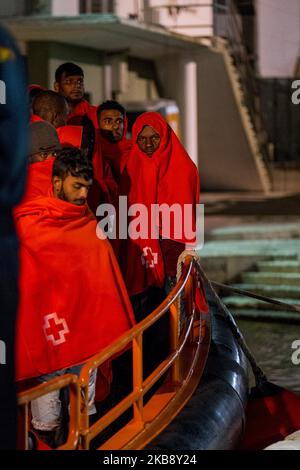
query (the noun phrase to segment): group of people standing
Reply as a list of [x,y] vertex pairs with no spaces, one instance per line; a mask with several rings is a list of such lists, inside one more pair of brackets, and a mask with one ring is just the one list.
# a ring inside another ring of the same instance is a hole
[[[23,199],[13,212],[20,243],[20,274],[19,279],[20,297],[17,327],[17,380],[22,381],[36,377],[42,382],[65,372],[79,373],[83,363],[149,314],[160,304],[175,283],[177,260],[187,244],[196,241],[186,238],[183,230],[178,237],[176,229],[177,219],[171,216],[167,233],[159,215],[156,221],[158,237],[151,237],[151,231],[140,237],[117,239],[110,243],[107,239],[97,237],[97,207],[104,203],[112,204],[119,211],[118,200],[120,196],[127,196],[129,208],[141,203],[151,212],[153,205],[192,206],[191,225],[196,228],[196,206],[199,201],[199,175],[196,167],[173,131],[160,114],[152,112],[142,113],[133,124],[132,139],[127,139],[127,121],[125,108],[117,101],[106,101],[96,108],[84,100],[84,72],[74,63],[64,63],[56,70],[54,92],[33,84],[29,91],[31,106],[27,185]],[[61,419],[61,405],[58,392],[35,401],[32,406],[33,426],[41,434],[55,434]],[[95,374],[90,381],[90,414],[95,412],[94,402],[97,380]],[[138,213],[131,210],[127,215],[127,223],[138,222]],[[110,369],[106,367],[101,373],[107,381],[111,380]],[[167,332],[162,328],[160,342],[167,344]],[[205,299],[203,295],[202,304],[205,309]]]

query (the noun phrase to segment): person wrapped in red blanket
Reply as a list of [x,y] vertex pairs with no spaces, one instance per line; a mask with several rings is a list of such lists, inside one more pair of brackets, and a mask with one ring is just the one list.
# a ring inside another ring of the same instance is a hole
[[83,150],[87,157],[92,162],[93,168],[94,179],[92,187],[89,192],[88,199],[88,204],[93,213],[96,214],[97,208],[101,203],[110,203],[114,204],[117,197],[117,184],[114,180],[109,165],[103,159],[98,135],[96,135],[91,147],[88,136],[85,134],[85,130],[83,126],[75,125],[66,125],[57,129],[58,136],[62,147],[70,147],[74,146]]
[[33,100],[32,105],[32,109],[33,113],[30,118],[30,122],[46,121],[53,125],[56,128],[66,125],[67,121],[68,113],[68,106],[67,102],[65,98],[59,94],[51,90],[42,90]]
[[118,183],[126,161],[126,157],[131,148],[132,143],[131,140],[127,139],[127,132],[128,122],[125,109],[118,101],[109,100],[102,103],[97,109],[97,113],[99,128],[98,132],[103,158],[110,168],[115,181]]
[[[191,246],[196,245],[196,207],[199,201],[199,175],[196,167],[171,128],[159,113],[147,112],[139,116],[133,125],[132,136],[132,147],[123,170],[119,186],[120,195],[126,196],[129,209],[128,230],[131,235],[125,240],[120,240],[118,246],[118,257],[134,310],[136,321],[140,321],[153,311],[164,299],[176,282],[176,272],[178,256],[185,250],[187,244]],[[149,349],[148,360],[150,372],[152,367],[152,358],[157,356],[157,351],[166,351],[169,331],[167,320],[163,318],[160,326],[157,322],[156,331],[149,332],[149,338],[145,337],[145,350]],[[208,311],[204,293],[200,291],[199,305],[202,311]]]
[[42,195],[46,196],[51,185],[52,171],[54,159],[60,151],[61,147],[56,129],[48,122],[42,120],[38,122],[34,122],[29,125],[30,143],[28,159],[29,164],[28,166],[26,188],[22,201],[23,204],[26,201]]
[[97,118],[97,108],[89,104],[84,98],[85,89],[84,88],[84,73],[81,67],[71,62],[60,64],[55,73],[55,77],[54,90],[66,98],[69,108],[68,124],[73,125],[83,125],[83,120],[85,117],[90,120],[95,129],[98,127]]
[[[92,168],[79,149],[64,149],[54,161],[52,183],[48,196],[37,197],[21,204],[15,211],[15,220],[21,246],[20,255],[20,300],[19,304],[16,353],[17,357],[17,367],[16,378],[20,380],[39,376],[40,380],[44,381],[56,375],[67,372],[79,373],[80,367],[88,358],[99,352],[135,324],[130,303],[120,271],[112,249],[108,241],[96,237],[96,221],[86,203],[88,190],[92,182]],[[46,402],[41,402],[45,397],[39,399],[32,405],[33,421],[34,427],[43,432],[56,431],[61,425],[59,399],[58,395],[54,397],[46,396]],[[94,393],[92,389],[91,394],[91,410]]]
[[[176,266],[178,257],[188,243],[190,247],[196,244],[196,207],[199,202],[200,187],[198,170],[175,134],[171,128],[160,114],[155,112],[146,112],[139,116],[134,124],[132,134],[133,147],[127,158],[120,184],[120,194],[128,196],[128,208],[137,203],[143,205],[147,210],[147,217],[142,220],[139,228],[140,236],[134,239],[130,237],[120,244],[120,262],[129,294],[135,296],[145,292],[149,287],[164,288],[167,277],[174,278],[176,274]],[[153,219],[153,205],[164,207],[172,212],[173,208],[178,209],[178,214],[173,216],[166,209],[165,216],[162,210]],[[130,225],[141,216],[132,214],[129,221]],[[207,307],[203,296],[203,308]],[[156,237],[152,235],[156,228]]]

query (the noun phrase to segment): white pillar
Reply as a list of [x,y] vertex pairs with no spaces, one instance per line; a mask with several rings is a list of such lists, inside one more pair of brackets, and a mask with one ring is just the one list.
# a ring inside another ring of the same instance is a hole
[[105,64],[103,67],[103,101],[110,100],[112,99],[112,65],[110,64]]
[[79,0],[70,0],[63,2],[60,0],[52,0],[51,5],[51,12],[53,16],[77,16],[79,13]]
[[182,70],[182,112],[183,110],[181,124],[183,132],[183,138],[185,147],[189,155],[196,165],[198,166],[198,116],[197,93],[197,64],[195,60],[186,58],[183,58],[181,62]]

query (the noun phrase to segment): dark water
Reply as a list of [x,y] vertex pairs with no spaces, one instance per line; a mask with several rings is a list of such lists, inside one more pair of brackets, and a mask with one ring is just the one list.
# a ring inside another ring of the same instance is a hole
[[260,366],[267,375],[268,380],[296,392],[300,395],[300,365],[293,365],[291,358],[294,351],[291,346],[294,340],[300,340],[300,325],[282,324],[262,322],[258,322],[238,319],[237,322],[246,340],[249,347]]

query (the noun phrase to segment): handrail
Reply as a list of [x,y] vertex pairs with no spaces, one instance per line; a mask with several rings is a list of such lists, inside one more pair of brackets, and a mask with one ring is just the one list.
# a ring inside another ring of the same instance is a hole
[[[82,447],[87,450],[92,439],[132,406],[134,407],[134,420],[140,422],[143,428],[144,421],[143,410],[143,397],[148,390],[157,382],[162,375],[172,367],[172,377],[177,383],[180,379],[178,364],[179,348],[178,340],[179,314],[178,310],[174,304],[184,289],[192,272],[193,264],[193,260],[188,258],[185,263],[185,268],[181,278],[173,290],[161,304],[141,322],[123,335],[101,353],[93,357],[83,366],[80,376],[80,384],[82,391],[82,407],[81,405],[82,427],[81,431],[82,437]],[[130,343],[132,343],[133,353],[133,392],[124,399],[95,423],[90,428],[88,416],[88,390],[89,378],[92,371],[96,369],[104,362],[117,353],[123,350]],[[146,380],[143,380],[142,355],[143,333],[170,310],[171,314],[170,331],[172,353],[168,357],[163,364],[160,364]],[[181,351],[185,342],[179,346]]]
[[[166,424],[177,414],[187,401],[197,386],[204,368],[208,352],[210,337],[210,328],[209,317],[206,318],[208,328],[201,328],[201,314],[195,306],[195,278],[198,274],[197,264],[191,256],[186,258],[180,279],[172,291],[157,309],[152,312],[145,319],[123,335],[100,353],[90,358],[82,368],[79,378],[70,375],[57,378],[19,394],[19,404],[24,413],[25,430],[24,434],[28,435],[28,406],[31,400],[50,392],[70,385],[71,392],[70,423],[69,435],[66,443],[57,449],[89,449],[92,440],[131,407],[133,407],[133,417],[130,422],[103,444],[101,448],[133,449],[142,447],[167,425]],[[90,426],[88,412],[88,391],[89,377],[92,371],[96,369],[109,359],[124,351],[130,344],[133,351],[132,358],[133,364],[132,373],[133,385],[131,393]],[[169,355],[147,377],[143,378],[143,354],[142,349],[144,332],[169,311],[170,313],[170,332],[171,338]],[[169,371],[168,379],[153,395],[148,402],[144,405],[144,395]],[[185,321],[180,332],[179,321],[180,311],[177,304],[177,299],[184,293],[185,302]],[[27,436],[23,441],[23,448],[28,449]],[[167,394],[160,391],[167,386]],[[203,352],[199,361],[201,347]],[[157,413],[153,416],[153,408]],[[155,406],[150,408],[155,401]]]
[[97,354],[90,358],[81,371],[81,376],[82,384],[88,384],[88,377],[82,378],[86,375],[84,372],[90,364],[93,369],[96,365],[98,367],[109,359],[113,355],[124,349],[133,338],[150,327],[165,314],[174,302],[182,292],[192,269],[192,263],[190,258],[186,264],[188,264],[188,271],[183,273],[182,277],[171,292],[161,304],[151,313],[147,317],[117,339],[110,345],[103,350],[101,354]]
[[258,141],[259,150],[265,163],[270,163],[271,157],[266,137],[262,140],[262,133],[267,137],[266,124],[261,111],[259,90],[256,79],[253,66],[250,62],[248,54],[246,50],[244,34],[243,30],[237,19],[240,16],[236,6],[233,0],[228,0],[228,2],[224,9],[227,14],[227,26],[226,37],[235,66],[238,72],[243,89],[243,95],[251,120],[251,122],[257,134],[259,134]]

